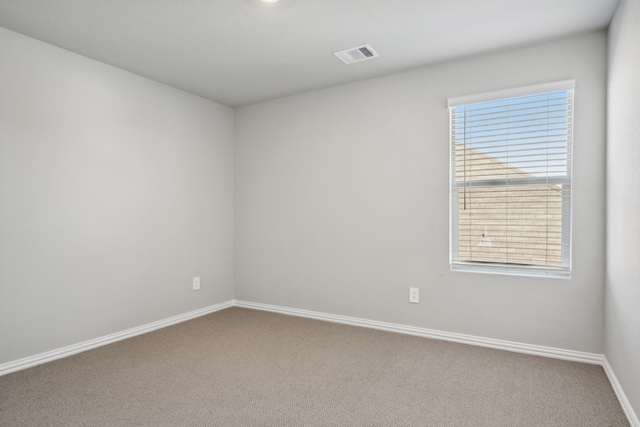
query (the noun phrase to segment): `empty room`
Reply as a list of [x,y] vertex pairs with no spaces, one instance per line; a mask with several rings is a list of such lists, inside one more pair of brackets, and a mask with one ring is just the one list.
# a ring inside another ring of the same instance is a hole
[[501,426],[640,427],[640,0],[55,0],[0,0],[0,426]]

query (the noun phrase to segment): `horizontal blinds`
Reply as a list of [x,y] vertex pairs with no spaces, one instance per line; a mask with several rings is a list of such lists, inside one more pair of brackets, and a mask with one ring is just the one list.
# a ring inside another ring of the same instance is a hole
[[575,80],[569,79],[559,81],[509,89],[465,96],[448,99],[447,106],[452,107],[492,101],[500,99],[506,99],[531,95],[561,91],[566,90],[573,90],[575,86]]
[[450,107],[450,122],[452,173],[452,266],[459,268],[487,267],[559,275],[567,274],[570,266],[571,170],[573,90],[568,89]]

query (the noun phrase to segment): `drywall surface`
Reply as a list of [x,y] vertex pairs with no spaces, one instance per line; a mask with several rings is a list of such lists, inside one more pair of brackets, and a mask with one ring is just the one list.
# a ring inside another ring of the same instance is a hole
[[[0,28],[0,230],[0,363],[6,362],[113,333],[228,300],[233,297],[233,113],[232,109]],[[191,291],[191,277],[200,275],[203,287],[197,292]]]
[[[238,299],[507,340],[596,353],[602,353],[604,278],[604,226],[606,33],[598,32],[544,44],[481,56],[261,103],[237,109],[235,167],[236,202],[235,295]],[[449,270],[449,141],[447,98],[560,80],[576,78],[573,225],[573,278],[566,280],[453,272]],[[409,304],[409,287],[420,287],[420,304]]]
[[636,0],[622,1],[610,27],[609,44],[607,154],[607,265],[605,323],[605,354],[636,414],[640,415],[640,121],[640,25],[640,2]]

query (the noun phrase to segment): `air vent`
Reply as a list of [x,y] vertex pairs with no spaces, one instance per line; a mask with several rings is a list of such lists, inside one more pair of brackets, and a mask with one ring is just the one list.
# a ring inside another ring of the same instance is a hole
[[378,55],[368,44],[332,53],[345,64],[351,64],[357,62],[359,62],[378,57]]

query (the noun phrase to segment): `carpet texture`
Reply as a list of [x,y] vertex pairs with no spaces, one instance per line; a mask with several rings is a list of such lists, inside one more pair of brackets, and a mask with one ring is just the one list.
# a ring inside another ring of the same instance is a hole
[[608,427],[629,426],[602,367],[514,353],[246,309],[232,308],[33,368],[0,377],[0,425],[5,426],[470,426],[531,426]]

